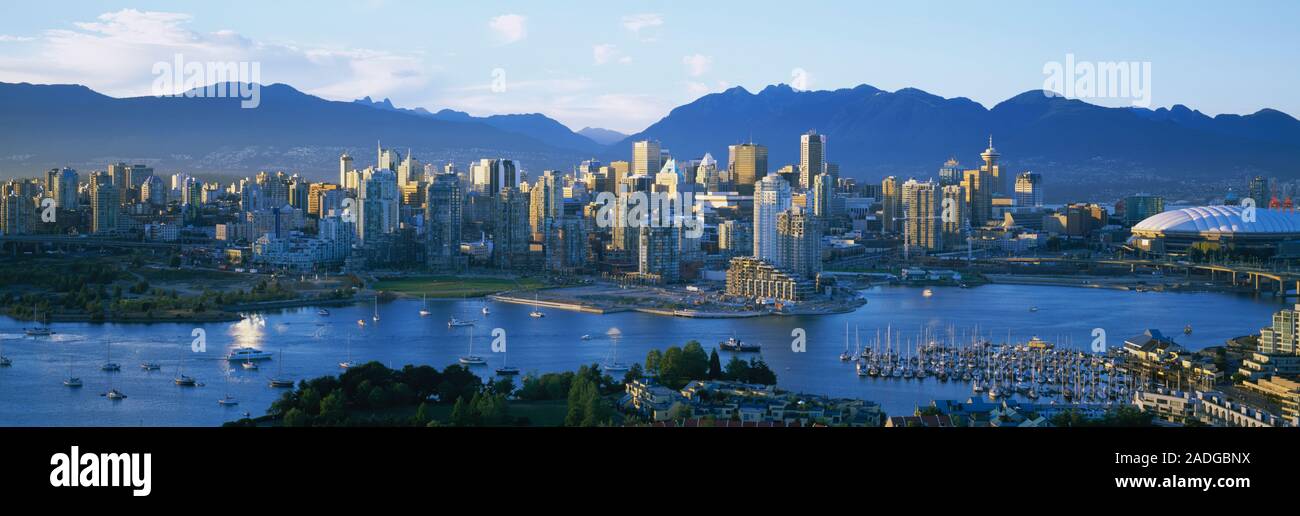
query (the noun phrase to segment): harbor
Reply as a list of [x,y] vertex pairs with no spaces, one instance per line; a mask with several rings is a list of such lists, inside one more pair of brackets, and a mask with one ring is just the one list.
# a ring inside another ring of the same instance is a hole
[[[691,319],[623,311],[601,315],[483,299],[443,300],[398,299],[387,302],[363,299],[346,306],[284,308],[249,314],[236,323],[159,323],[147,326],[109,323],[53,323],[51,336],[29,337],[22,332],[31,322],[0,318],[0,353],[12,359],[12,366],[0,368],[0,418],[19,426],[216,426],[249,413],[260,416],[284,391],[268,385],[272,378],[299,380],[341,373],[340,362],[361,363],[374,360],[398,369],[406,364],[451,365],[466,353],[471,328],[474,349],[486,363],[468,367],[485,380],[506,363],[503,354],[491,352],[492,330],[502,329],[508,344],[508,364],[526,374],[567,371],[608,360],[614,347],[608,331],[618,329],[617,360],[628,365],[643,361],[647,352],[697,340],[708,350],[733,337],[762,347],[760,352],[721,351],[722,359],[760,357],[775,371],[780,389],[876,402],[888,415],[909,414],[935,400],[987,399],[994,383],[999,395],[1027,401],[1031,385],[1042,403],[1064,403],[1067,388],[1072,402],[1116,397],[1136,379],[1102,357],[1083,352],[1091,345],[1094,328],[1105,328],[1111,349],[1147,328],[1164,329],[1190,350],[1213,346],[1266,325],[1277,305],[1273,300],[1217,293],[1136,292],[1106,289],[993,284],[971,288],[932,287],[928,297],[921,288],[878,286],[860,292],[870,302],[844,314],[730,319]],[[269,353],[256,369],[247,369],[226,355],[245,346]],[[1053,351],[1016,351],[1035,336],[1053,344]],[[194,329],[204,330],[206,352],[193,353]],[[806,349],[792,351],[793,330],[804,329]],[[183,374],[202,386],[180,387],[173,381]],[[112,388],[128,397],[115,402],[100,396]],[[842,360],[847,326],[849,349],[860,361]],[[84,387],[77,389],[62,384],[68,377],[79,377]],[[109,360],[122,365],[117,373],[99,370]],[[1180,329],[1194,322],[1196,333],[1182,336]],[[160,365],[156,371],[137,367],[146,361]],[[218,404],[229,394],[239,405]],[[860,377],[856,363],[866,364],[867,374]],[[452,318],[473,326],[447,326]],[[976,374],[984,392],[974,391]],[[948,380],[938,374],[941,364]]]

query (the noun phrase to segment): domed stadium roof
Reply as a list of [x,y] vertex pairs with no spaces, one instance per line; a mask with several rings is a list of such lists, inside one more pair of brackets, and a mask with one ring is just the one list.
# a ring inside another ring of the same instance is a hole
[[1242,216],[1245,206],[1206,206],[1180,209],[1164,212],[1148,218],[1140,222],[1132,228],[1134,233],[1151,234],[1185,234],[1218,235],[1248,234],[1263,235],[1300,235],[1300,213],[1256,208],[1254,221],[1245,221]]

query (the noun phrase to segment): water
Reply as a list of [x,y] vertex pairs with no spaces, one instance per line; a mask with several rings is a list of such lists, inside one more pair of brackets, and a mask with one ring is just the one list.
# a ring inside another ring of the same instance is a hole
[[[490,352],[492,328],[505,329],[510,363],[526,372],[566,371],[608,359],[612,344],[606,333],[616,327],[621,334],[616,358],[624,363],[641,362],[649,350],[698,340],[708,349],[731,335],[764,345],[762,356],[775,371],[781,388],[802,392],[869,399],[880,403],[889,414],[908,413],[932,399],[966,399],[970,386],[957,382],[857,378],[851,363],[840,362],[846,323],[860,327],[863,346],[871,346],[877,331],[889,325],[913,339],[923,325],[946,336],[949,326],[968,333],[978,324],[983,334],[1001,342],[1009,330],[1018,342],[1035,335],[1062,345],[1088,348],[1094,328],[1104,328],[1110,346],[1122,345],[1123,339],[1147,328],[1158,328],[1192,350],[1223,343],[1226,338],[1258,332],[1281,306],[1275,300],[1214,293],[1158,293],[1025,285],[989,285],[971,289],[935,288],[928,298],[918,288],[878,287],[863,291],[870,302],[853,313],[816,317],[770,317],[750,319],[685,319],[634,313],[599,315],[547,309],[545,318],[529,318],[530,306],[490,302],[491,315],[480,314],[484,300],[429,301],[430,316],[420,317],[421,300],[403,300],[379,305],[381,321],[373,322],[370,302],[331,308],[331,316],[321,317],[313,307],[264,314],[236,323],[144,325],[57,323],[55,336],[32,339],[22,335],[23,322],[0,317],[3,353],[14,360],[14,366],[0,369],[0,426],[212,426],[241,417],[246,411],[260,416],[283,391],[266,385],[282,366],[284,375],[299,379],[340,373],[338,362],[348,359],[348,336],[353,361],[377,361],[396,368],[411,363],[445,367],[467,352],[469,328],[447,328],[449,316],[476,321],[474,354],[485,356],[489,364],[472,368],[484,378],[502,363],[502,355]],[[278,354],[251,372],[220,358],[238,346],[253,346]],[[171,383],[181,361],[184,372],[206,385],[194,388],[180,388]],[[206,330],[207,353],[191,353],[192,329]],[[791,332],[802,327],[807,335],[807,352],[791,352]],[[63,386],[70,363],[86,385],[79,390]],[[113,361],[123,365],[120,373],[101,372],[110,343]],[[112,387],[129,395],[126,400],[112,402],[99,395]],[[145,372],[138,367],[144,360],[162,363],[162,371]],[[216,404],[228,392],[241,404],[227,408]],[[1195,326],[1191,336],[1181,334],[1186,324]]]

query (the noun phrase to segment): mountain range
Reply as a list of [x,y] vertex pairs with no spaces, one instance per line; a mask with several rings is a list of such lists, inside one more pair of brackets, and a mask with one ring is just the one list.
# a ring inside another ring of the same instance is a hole
[[298,171],[317,179],[335,179],[338,154],[348,152],[366,165],[376,144],[410,149],[422,162],[466,162],[480,157],[501,156],[516,158],[526,170],[568,169],[582,159],[630,160],[632,141],[655,138],[677,158],[692,159],[709,152],[725,164],[728,144],[751,141],[768,145],[770,169],[798,161],[798,136],[812,128],[827,136],[827,160],[839,164],[842,175],[874,181],[883,175],[931,177],[949,156],[973,167],[992,134],[995,145],[1012,171],[1033,169],[1064,184],[1144,186],[1132,182],[1176,183],[1182,180],[1260,174],[1291,179],[1300,174],[1300,120],[1270,108],[1247,115],[1210,116],[1181,105],[1166,109],[1110,108],[1030,90],[989,108],[965,98],[945,98],[912,88],[889,92],[866,85],[830,91],[802,91],[778,84],[753,93],[739,87],[704,96],[677,109],[633,136],[589,127],[577,132],[540,113],[479,117],[448,109],[398,108],[388,100],[328,101],[280,84],[263,86],[258,109],[239,109],[239,99],[170,97],[112,98],[78,85],[43,85],[0,83],[0,176],[36,176],[44,169],[62,165],[98,170],[115,161],[145,162],[166,169],[242,175],[264,169]]

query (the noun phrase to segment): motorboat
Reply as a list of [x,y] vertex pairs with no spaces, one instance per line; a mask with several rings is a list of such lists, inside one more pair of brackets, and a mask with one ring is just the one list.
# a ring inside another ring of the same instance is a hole
[[449,328],[460,327],[473,326],[475,322],[466,320],[461,320],[451,316],[447,324]]
[[225,358],[229,361],[250,361],[269,360],[274,357],[271,353],[250,347],[240,347],[227,354]]
[[730,337],[730,338],[719,343],[719,347],[725,351],[740,352],[757,352],[761,351],[761,345],[753,343],[746,343],[735,337]]

